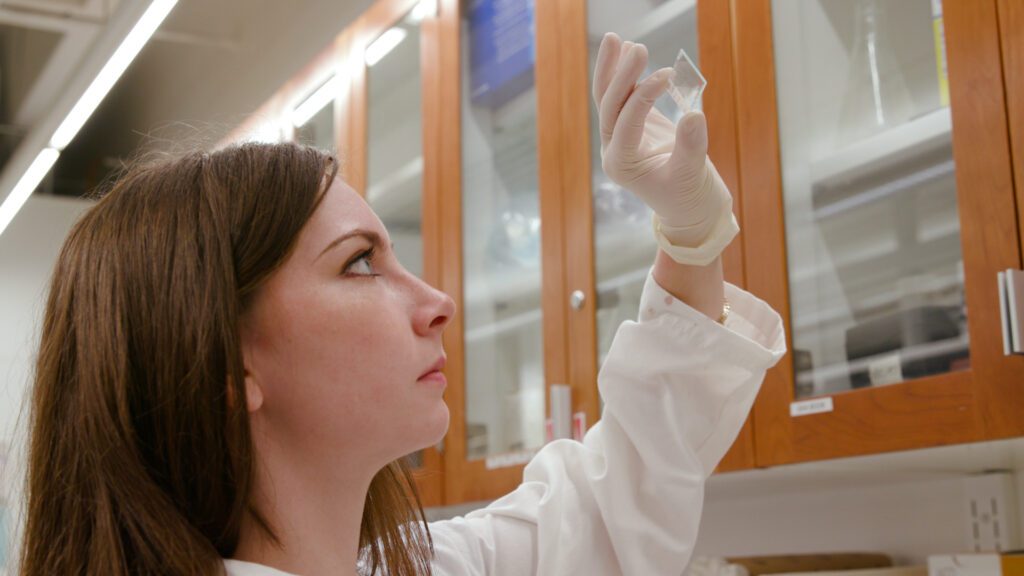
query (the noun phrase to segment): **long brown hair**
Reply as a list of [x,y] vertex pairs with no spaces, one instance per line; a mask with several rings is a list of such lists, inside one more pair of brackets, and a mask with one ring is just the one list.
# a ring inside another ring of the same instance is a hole
[[[245,390],[238,327],[249,298],[283,262],[337,172],[337,160],[323,151],[291,144],[247,144],[209,153],[194,152],[170,161],[141,163],[126,171],[72,229],[56,264],[45,313],[32,398],[27,494],[27,522],[21,556],[21,573],[27,576],[78,575],[223,574],[222,557],[230,557],[237,546],[243,515],[251,514],[276,542],[272,527],[250,506],[253,483],[254,455],[245,401]],[[372,481],[363,516],[359,548],[368,568],[398,575],[429,574],[432,545],[415,486],[403,461],[395,462],[381,470]]]

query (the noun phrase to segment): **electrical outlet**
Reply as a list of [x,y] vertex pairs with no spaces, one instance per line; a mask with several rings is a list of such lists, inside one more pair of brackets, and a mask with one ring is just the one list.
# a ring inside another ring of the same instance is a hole
[[1010,550],[1018,546],[1016,519],[1016,502],[1012,473],[1000,471],[966,477],[964,484],[967,542],[969,550],[976,552],[998,552]]

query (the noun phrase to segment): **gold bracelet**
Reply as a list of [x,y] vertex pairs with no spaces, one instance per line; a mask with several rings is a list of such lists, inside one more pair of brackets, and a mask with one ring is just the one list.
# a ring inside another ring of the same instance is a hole
[[724,324],[728,318],[731,310],[731,306],[727,298],[723,297],[723,305],[722,312],[720,316],[717,321],[720,324]]

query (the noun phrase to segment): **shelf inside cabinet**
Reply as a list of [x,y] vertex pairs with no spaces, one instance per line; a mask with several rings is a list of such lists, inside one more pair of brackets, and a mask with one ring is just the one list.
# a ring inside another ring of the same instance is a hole
[[465,341],[469,343],[496,337],[505,334],[539,323],[542,318],[542,313],[540,308],[534,308],[506,318],[477,327],[467,329],[465,336]]
[[[524,298],[535,297],[541,280],[540,270],[536,267],[518,268],[510,267],[469,283],[466,287],[466,305],[470,307],[492,302],[505,306],[513,306]],[[652,265],[656,246],[647,233],[639,233],[638,228],[627,226],[609,226],[607,230],[602,230],[596,241],[601,251],[615,255],[615,264],[630,263],[634,266],[615,266],[615,270],[623,269],[623,273],[632,273],[638,268],[643,268],[645,272]],[[635,265],[642,261],[642,266]]]
[[[527,299],[538,299],[536,288],[540,281],[540,272],[537,268],[519,269],[510,269],[468,285],[466,289],[466,306],[482,306],[493,303],[516,311],[498,320],[477,326],[467,326],[465,337],[467,342],[494,337],[538,323],[542,320],[541,309],[534,305],[523,306],[519,303]],[[628,286],[641,285],[646,280],[656,247],[645,235],[639,240],[636,227],[621,225],[608,227],[596,241],[601,248],[617,255],[616,264],[631,263],[632,266],[616,265],[614,276],[598,283],[596,290],[599,308],[604,296]]]
[[[540,322],[542,318],[541,308],[530,308],[516,314],[479,326],[466,328],[465,341],[470,342],[495,337]],[[599,307],[603,295],[630,286],[643,284],[648,274],[648,268],[644,268],[630,271],[606,280],[598,284],[597,288]]]
[[649,215],[645,215],[642,222],[616,223],[603,224],[596,226],[595,237],[595,253],[601,257],[599,264],[604,276],[617,277],[639,268],[648,269],[653,263],[657,248],[651,229]]
[[[950,108],[942,108],[900,125],[854,143],[844,148],[817,158],[810,164],[810,179],[816,196],[822,195],[822,191],[843,188],[853,183],[908,163],[937,151],[949,145],[952,127]],[[881,196],[907,188],[921,182],[953,173],[952,160],[929,165],[923,169],[858,194],[858,198],[850,197],[816,208],[816,217],[827,217],[847,207],[862,204],[870,199],[868,195]]]
[[[881,283],[891,283],[894,276],[904,275],[905,270],[901,267],[899,255],[891,253],[883,254],[834,263],[835,269],[851,273],[859,278],[857,284],[848,284],[843,287],[853,293],[872,292],[872,295],[856,299],[857,305],[853,311],[854,315],[868,315],[874,311],[889,309],[898,304],[903,295],[896,287],[883,290],[874,289]],[[933,259],[941,260],[945,252],[959,245],[959,235],[955,232],[935,238],[912,251],[911,258],[917,258],[917,264],[930,264]],[[833,311],[814,314],[793,315],[793,326],[795,330],[802,330],[826,325],[849,318],[845,311]],[[964,282],[961,270],[936,278],[935,290],[950,290],[962,286]],[[794,275],[791,282],[812,284],[823,271],[819,270]]]
[[900,350],[863,358],[848,362],[817,367],[812,371],[797,372],[796,377],[797,385],[812,386],[816,377],[826,381],[861,373],[869,373],[871,369],[876,363],[885,362],[895,355],[904,363],[962,354],[967,357],[969,350],[969,342],[966,333],[954,338],[909,346]]
[[[529,326],[539,323],[542,319],[542,314],[540,308],[533,308],[488,324],[468,329],[465,335],[466,342],[473,342],[502,335]],[[629,286],[642,285],[647,277],[649,271],[645,268],[638,270],[631,271],[599,283],[597,287],[598,299],[598,306],[601,307],[607,295]]]

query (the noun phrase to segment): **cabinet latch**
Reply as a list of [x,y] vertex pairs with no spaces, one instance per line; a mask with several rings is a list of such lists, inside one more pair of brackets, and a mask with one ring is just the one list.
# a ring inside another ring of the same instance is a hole
[[1004,355],[1019,354],[1024,355],[1024,270],[1007,269],[998,273],[998,279],[1000,310],[1000,315],[1003,337]]

